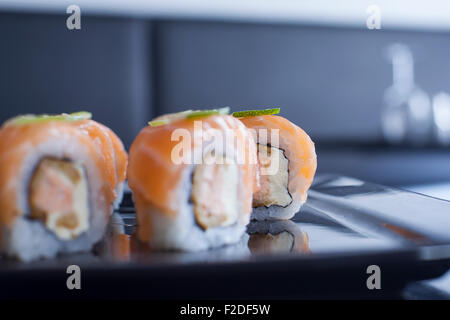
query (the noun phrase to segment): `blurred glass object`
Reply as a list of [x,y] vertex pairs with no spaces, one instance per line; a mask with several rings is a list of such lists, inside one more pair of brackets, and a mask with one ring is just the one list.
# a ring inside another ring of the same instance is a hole
[[385,91],[384,98],[384,106],[382,112],[382,129],[385,139],[390,143],[395,144],[408,143],[414,145],[424,145],[430,142],[432,130],[432,110],[430,100],[428,94],[421,89],[415,84],[414,77],[414,63],[412,54],[410,50],[406,45],[400,44],[394,44],[389,46],[387,51],[388,57],[392,64],[393,70],[393,84]]
[[433,125],[434,133],[438,143],[446,146],[450,145],[450,95],[444,92],[441,92],[433,97],[433,106],[432,104],[433,112]]

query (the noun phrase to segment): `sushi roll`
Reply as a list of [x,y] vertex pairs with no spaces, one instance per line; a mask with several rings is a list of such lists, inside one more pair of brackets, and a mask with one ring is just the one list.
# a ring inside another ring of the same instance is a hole
[[277,113],[280,109],[269,109],[256,111],[246,111],[233,113],[253,134],[257,143],[260,180],[260,187],[253,196],[253,206],[252,219],[265,220],[291,219],[298,211],[307,198],[307,192],[314,178],[317,162],[314,144],[310,138],[301,128],[284,118],[270,113]]
[[[139,240],[155,249],[189,251],[197,251],[237,242],[242,236],[249,221],[252,208],[252,196],[256,179],[256,146],[252,137],[242,123],[222,109],[203,111],[191,111],[161,116],[151,121],[149,126],[141,130],[131,147],[128,170],[128,183],[132,191],[137,215],[137,233]],[[186,161],[176,160],[180,145],[187,147],[182,153]],[[211,137],[222,140],[218,145]],[[185,133],[181,139],[177,133]],[[228,136],[234,139],[221,139]]]
[[289,220],[283,221],[252,221],[248,226],[247,231],[249,235],[248,246],[252,254],[283,253],[310,253],[309,246],[309,239],[307,233],[301,231],[297,224]]
[[99,149],[102,155],[105,159],[105,169],[111,185],[114,186],[114,195],[113,208],[117,209],[122,201],[124,192],[124,187],[126,176],[126,172],[128,160],[128,156],[120,139],[111,129],[102,124],[90,119],[83,119],[74,123],[79,129],[88,134],[88,136],[92,139]]
[[114,206],[121,195],[121,187],[126,175],[127,155],[119,138],[108,128],[90,119],[91,115],[85,112],[71,114],[53,115],[28,115],[16,117],[6,122],[0,129],[0,215],[0,250],[3,254],[25,261],[54,256],[60,253],[87,251],[102,238]]

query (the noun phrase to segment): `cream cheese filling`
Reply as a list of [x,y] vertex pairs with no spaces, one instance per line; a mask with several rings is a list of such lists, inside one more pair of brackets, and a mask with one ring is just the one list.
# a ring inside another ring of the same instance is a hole
[[38,219],[59,238],[63,240],[69,240],[77,237],[89,228],[89,199],[87,178],[84,169],[81,165],[65,160],[50,158],[44,158],[38,165],[33,174],[29,187],[29,197],[30,217],[33,219]]
[[[197,165],[194,171],[192,181],[191,201],[193,202],[195,219],[200,226],[204,229],[216,227],[225,227],[233,224],[237,221],[238,215],[238,196],[237,191],[239,178],[238,171],[238,167],[235,163],[227,164],[225,160],[219,156],[214,156],[218,161],[205,158],[202,164]],[[207,158],[213,157],[213,155],[208,155]]]
[[288,205],[292,202],[292,198],[288,190],[289,174],[289,161],[285,156],[283,150],[278,148],[266,145],[258,144],[258,160],[260,168],[260,189],[254,194],[253,201],[253,207],[257,207],[264,206],[268,207],[272,205],[283,206],[283,207]]

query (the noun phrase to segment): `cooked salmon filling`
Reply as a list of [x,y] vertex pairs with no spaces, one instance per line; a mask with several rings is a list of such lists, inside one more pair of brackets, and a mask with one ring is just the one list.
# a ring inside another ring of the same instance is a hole
[[288,191],[288,175],[289,161],[285,156],[283,150],[278,148],[265,145],[258,144],[258,161],[261,169],[260,182],[260,189],[254,194],[253,201],[253,207],[257,207],[264,206],[268,207],[272,205],[285,206],[289,205],[292,201],[292,198]]
[[249,249],[254,253],[278,253],[289,252],[293,249],[294,245],[294,236],[287,232],[283,232],[276,235],[268,234],[251,234],[248,244]]
[[238,196],[237,192],[238,182],[238,168],[236,164],[225,164],[225,160],[221,158],[223,164],[208,164],[204,162],[196,166],[193,174],[191,199],[194,206],[194,213],[197,223],[204,229],[215,227],[232,225],[237,221],[238,211]]
[[30,217],[33,219],[38,219],[60,239],[67,240],[75,238],[88,229],[89,225],[88,218],[89,207],[88,206],[88,194],[86,176],[83,167],[69,161],[50,158],[44,158],[39,164],[33,174],[29,187],[29,197]]

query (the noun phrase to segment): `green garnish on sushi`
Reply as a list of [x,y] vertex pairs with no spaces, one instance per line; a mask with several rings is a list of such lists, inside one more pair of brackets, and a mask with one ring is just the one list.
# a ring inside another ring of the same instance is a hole
[[64,114],[68,120],[88,120],[92,119],[92,113],[85,111],[78,111],[80,112],[76,112],[68,114]]
[[232,113],[232,117],[233,116],[237,118],[252,116],[271,115],[277,114],[280,112],[280,108],[269,108],[271,109],[256,110],[252,110],[240,111]]
[[230,109],[228,106],[223,108],[214,109],[206,110],[187,110],[180,112],[170,114],[162,115],[157,117],[153,120],[148,122],[148,125],[153,127],[165,125],[178,120],[185,119],[191,119],[204,117],[214,115],[222,115],[229,114]]
[[193,118],[197,118],[209,116],[214,115],[224,115],[229,114],[230,109],[229,107],[224,107],[224,108],[205,110],[203,110],[193,111],[187,114],[187,118],[189,119]]
[[13,124],[11,125],[22,125],[26,124],[42,122],[51,121],[72,121],[87,120],[92,119],[92,114],[89,112],[83,111],[67,114],[66,113],[53,115],[44,114],[38,115],[31,114],[21,115],[12,118],[6,121],[5,125]]
[[168,121],[164,120],[153,120],[155,121],[150,121],[149,120],[148,125],[154,127],[164,125],[168,123]]
[[177,120],[184,119],[185,119],[187,114],[188,114],[194,111],[190,109],[188,110],[187,110],[175,113],[161,115],[148,122],[148,125],[154,127],[163,125],[168,124]]

